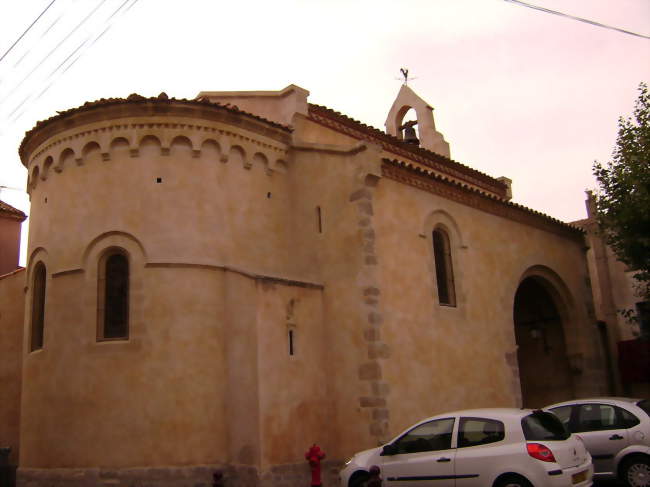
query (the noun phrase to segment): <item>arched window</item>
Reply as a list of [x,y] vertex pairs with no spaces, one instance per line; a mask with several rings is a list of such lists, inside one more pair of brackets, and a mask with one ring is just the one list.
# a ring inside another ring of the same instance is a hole
[[42,262],[38,262],[35,267],[33,276],[32,297],[31,322],[31,330],[30,351],[38,350],[43,348],[44,326],[45,299],[46,283],[46,267]]
[[436,277],[438,292],[439,303],[444,305],[455,306],[456,301],[450,241],[447,234],[442,228],[436,228],[432,234],[434,256]]
[[98,301],[98,340],[105,340],[128,339],[129,331],[129,258],[121,249],[113,249],[104,255],[99,264]]

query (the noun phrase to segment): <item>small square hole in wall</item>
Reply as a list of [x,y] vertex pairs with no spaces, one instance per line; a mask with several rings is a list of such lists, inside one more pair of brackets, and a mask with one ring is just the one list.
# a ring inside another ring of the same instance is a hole
[[267,192],[267,198],[270,199],[271,197],[271,192]]
[[161,177],[157,177],[156,179],[156,183],[162,183],[162,179]]

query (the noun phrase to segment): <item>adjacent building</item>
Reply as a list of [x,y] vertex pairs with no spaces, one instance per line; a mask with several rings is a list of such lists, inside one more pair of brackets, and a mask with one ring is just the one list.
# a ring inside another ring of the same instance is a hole
[[633,397],[650,397],[650,303],[643,296],[643,291],[640,284],[635,278],[636,271],[619,260],[611,247],[607,245],[606,240],[598,224],[594,198],[592,192],[587,192],[586,208],[588,218],[572,223],[584,230],[588,247],[587,259],[593,292],[598,331],[601,337],[608,376],[609,389],[615,393]]
[[[9,482],[13,480],[18,459],[21,386],[21,374],[23,354],[22,346],[25,290],[24,268],[19,266],[21,226],[27,217],[22,211],[0,200],[0,486],[4,487],[3,481]],[[8,446],[12,450],[5,450]]]

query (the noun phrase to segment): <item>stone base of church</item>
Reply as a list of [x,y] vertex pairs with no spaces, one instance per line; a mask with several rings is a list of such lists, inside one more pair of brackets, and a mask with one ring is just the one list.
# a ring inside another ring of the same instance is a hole
[[[175,467],[151,467],[119,469],[84,468],[61,468],[51,469],[29,468],[18,468],[16,486],[21,487],[212,487],[213,473],[218,470],[223,472],[223,484],[228,487],[304,487],[309,485],[311,480],[309,466],[305,463],[272,466],[268,470],[260,471],[257,467],[236,465],[206,465]],[[323,487],[333,487],[339,484],[338,473],[342,467],[342,463],[338,461],[324,461],[322,469]]]
[[[306,487],[310,485],[311,475],[309,467],[306,461],[304,463],[294,464],[277,465],[272,467],[267,471],[263,473],[259,482],[259,487]],[[342,461],[330,461],[326,460],[322,464],[321,474],[323,487],[339,487],[339,472],[343,467]]]

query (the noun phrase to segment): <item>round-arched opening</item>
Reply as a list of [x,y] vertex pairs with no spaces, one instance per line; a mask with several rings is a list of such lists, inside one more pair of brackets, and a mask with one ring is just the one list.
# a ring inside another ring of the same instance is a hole
[[404,141],[415,145],[419,145],[419,132],[417,123],[418,119],[416,111],[411,107],[405,106],[398,114],[397,124],[396,124],[398,131],[398,137]]
[[565,341],[561,304],[557,300],[553,287],[549,282],[538,276],[524,278],[520,284],[515,295],[513,315],[515,330],[523,407],[536,408],[573,397],[572,379]]

